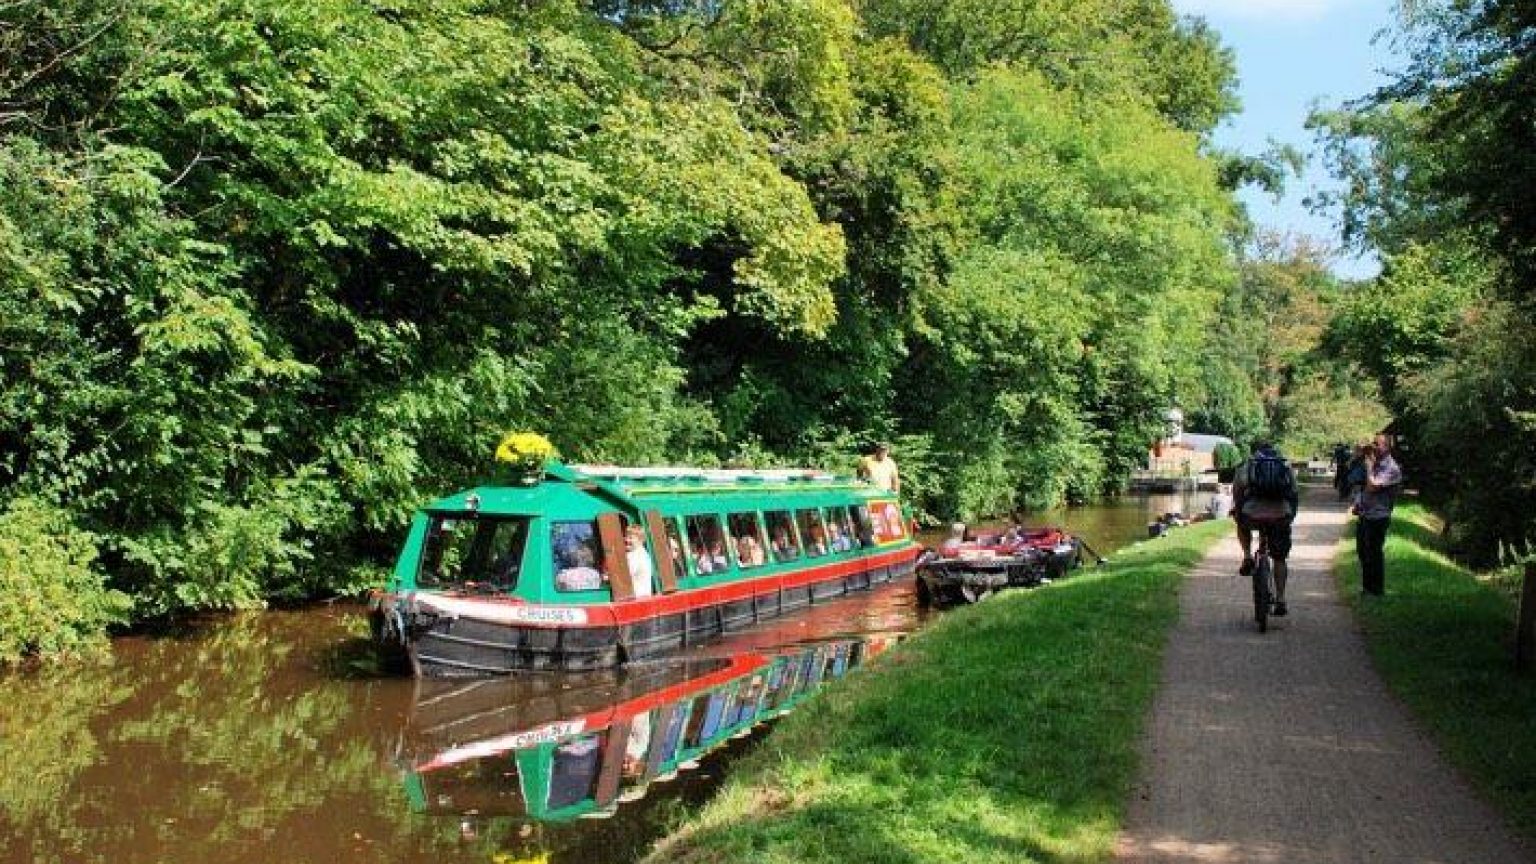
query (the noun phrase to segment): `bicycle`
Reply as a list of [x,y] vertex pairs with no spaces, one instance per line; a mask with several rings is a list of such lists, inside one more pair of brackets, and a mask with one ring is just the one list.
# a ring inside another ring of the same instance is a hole
[[1275,599],[1275,585],[1273,575],[1273,568],[1268,549],[1268,533],[1265,526],[1257,526],[1258,542],[1252,574],[1255,617],[1260,634],[1267,632],[1268,621]]

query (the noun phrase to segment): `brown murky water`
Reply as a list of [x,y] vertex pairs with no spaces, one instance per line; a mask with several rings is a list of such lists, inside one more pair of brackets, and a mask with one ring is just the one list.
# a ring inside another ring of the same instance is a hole
[[[541,674],[478,682],[421,682],[373,675],[363,615],[351,605],[240,616],[171,635],[118,639],[110,664],[7,676],[0,716],[0,862],[227,863],[379,861],[494,862],[632,861],[686,811],[707,799],[731,765],[774,719],[884,650],[923,622],[909,582],[827,603],[670,659],[611,672],[576,675]],[[1192,497],[1124,500],[1042,517],[1080,532],[1101,552],[1145,536],[1145,523],[1159,512],[1191,509]]]

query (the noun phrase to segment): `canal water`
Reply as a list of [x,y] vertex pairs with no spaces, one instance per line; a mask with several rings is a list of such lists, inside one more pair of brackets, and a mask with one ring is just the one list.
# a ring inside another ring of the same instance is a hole
[[[346,605],[227,618],[168,634],[119,639],[108,664],[6,675],[0,708],[0,862],[215,862],[219,864],[376,862],[614,862],[634,860],[687,811],[700,805],[772,722],[828,683],[856,671],[923,622],[909,581],[811,608],[667,660],[602,673],[532,675],[486,681],[424,682],[375,675],[360,608]],[[1146,536],[1146,523],[1165,511],[1189,511],[1204,494],[1127,499],[1042,515],[1041,523],[1065,524],[1103,553]]]

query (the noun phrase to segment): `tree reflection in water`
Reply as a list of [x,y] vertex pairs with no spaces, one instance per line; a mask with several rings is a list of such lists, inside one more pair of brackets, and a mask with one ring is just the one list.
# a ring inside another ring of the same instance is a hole
[[712,791],[719,775],[694,767],[712,751],[734,752],[731,741],[789,709],[828,678],[837,677],[890,640],[841,639],[763,655],[681,661],[582,676],[547,675],[452,685],[346,674],[334,646],[356,644],[361,616],[341,609],[238,616],[181,634],[118,640],[113,663],[8,676],[0,712],[0,749],[8,761],[0,782],[0,862],[206,862],[460,860],[526,858],[619,860],[640,855],[668,822],[668,811],[700,801]]

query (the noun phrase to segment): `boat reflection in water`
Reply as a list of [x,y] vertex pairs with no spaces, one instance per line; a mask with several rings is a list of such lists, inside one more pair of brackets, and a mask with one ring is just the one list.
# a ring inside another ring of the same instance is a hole
[[450,810],[474,818],[519,817],[533,821],[554,822],[611,816],[623,803],[644,797],[650,786],[692,771],[712,751],[789,711],[823,683],[836,678],[895,643],[900,635],[878,635],[785,648],[779,652],[636,666],[617,672],[479,680],[465,683],[422,681],[401,749],[406,789],[415,809]]

